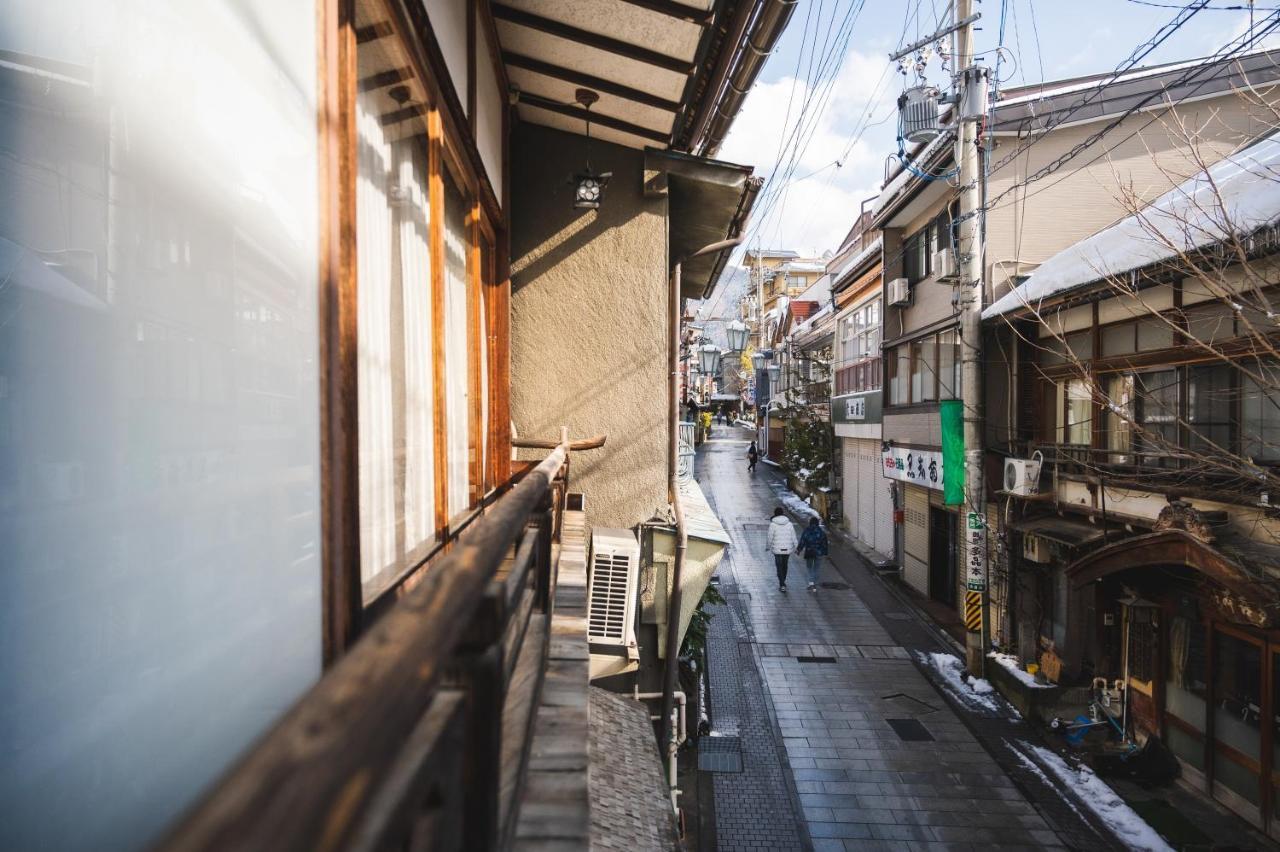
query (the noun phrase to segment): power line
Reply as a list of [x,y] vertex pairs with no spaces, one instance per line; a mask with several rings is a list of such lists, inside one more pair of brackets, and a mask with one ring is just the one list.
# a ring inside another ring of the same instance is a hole
[[[999,201],[1016,189],[1049,176],[1093,145],[1128,118],[1157,98],[1167,93],[1167,86],[1162,86],[1134,104],[1106,125],[1024,179],[1011,185],[984,206],[987,211],[995,208]],[[1195,66],[1170,85],[1182,86],[1211,69],[1227,70],[1234,55],[1247,48],[1280,25],[1280,14],[1273,14],[1259,30],[1234,39],[1213,55],[1218,59],[1211,64],[1202,64]],[[1216,75],[1202,81],[1182,99],[1192,96],[1202,87],[1218,77]],[[1154,122],[1154,118],[1129,135],[1126,140]],[[1217,57],[1224,50],[1228,51],[1226,55]],[[1009,162],[1007,157],[1002,163]],[[1177,105],[1177,100],[1170,105]]]

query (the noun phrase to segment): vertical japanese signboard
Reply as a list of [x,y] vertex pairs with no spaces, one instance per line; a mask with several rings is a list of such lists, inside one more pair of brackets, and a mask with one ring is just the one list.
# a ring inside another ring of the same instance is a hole
[[964,480],[965,476],[964,457],[965,450],[963,418],[963,402],[959,400],[945,400],[940,403],[940,413],[944,478],[944,505],[961,505],[964,501]]
[[981,513],[967,512],[967,519],[965,527],[966,543],[966,588],[971,591],[983,591],[986,587],[986,534],[985,521]]

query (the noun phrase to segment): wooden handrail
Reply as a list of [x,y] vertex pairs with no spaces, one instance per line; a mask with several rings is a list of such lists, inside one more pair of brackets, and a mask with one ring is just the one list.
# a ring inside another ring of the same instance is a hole
[[[530,619],[536,610],[548,617],[555,598],[551,546],[567,490],[568,444],[561,444],[488,510],[401,600],[396,603],[156,847],[167,852],[207,850],[348,850],[369,848],[492,849],[499,844],[496,763],[506,689]],[[545,660],[545,648],[528,658]],[[504,563],[511,567],[505,578],[498,575]]]
[[[513,438],[511,442],[512,447],[532,449],[551,449],[560,446],[559,442],[547,440]],[[607,435],[598,435],[591,438],[572,441],[568,443],[568,448],[573,451],[596,449],[604,446],[607,440]]]

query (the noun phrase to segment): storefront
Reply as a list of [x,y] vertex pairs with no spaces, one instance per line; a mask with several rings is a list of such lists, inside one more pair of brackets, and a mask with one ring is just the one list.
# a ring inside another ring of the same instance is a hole
[[1231,534],[1213,534],[1185,504],[1171,504],[1153,531],[1102,547],[1067,568],[1070,585],[1092,599],[1082,624],[1084,640],[1099,676],[1125,684],[1132,730],[1139,740],[1158,734],[1178,758],[1188,780],[1271,836],[1280,838],[1280,657],[1280,580],[1273,566],[1280,565],[1280,548]]

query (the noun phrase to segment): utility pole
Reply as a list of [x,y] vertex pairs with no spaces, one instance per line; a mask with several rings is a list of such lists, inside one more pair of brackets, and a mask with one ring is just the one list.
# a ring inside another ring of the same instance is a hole
[[[982,231],[979,225],[982,204],[980,151],[977,142],[978,122],[985,111],[987,78],[986,69],[974,66],[972,0],[955,0],[954,20],[961,25],[954,31],[954,50],[957,78],[955,110],[959,119],[955,156],[959,172],[959,200],[958,269],[960,274],[961,342],[963,421],[965,456],[965,517],[961,519],[963,530],[963,550],[966,581],[966,654],[969,673],[982,677],[989,645],[986,518],[985,514],[984,451],[981,314],[984,300]],[[968,615],[975,603],[980,606],[980,624],[975,631]]]

